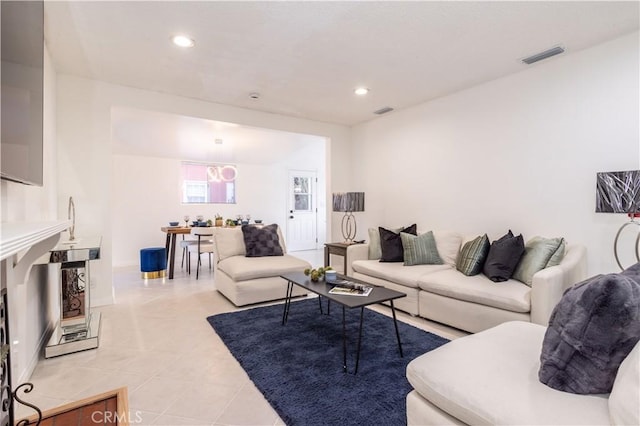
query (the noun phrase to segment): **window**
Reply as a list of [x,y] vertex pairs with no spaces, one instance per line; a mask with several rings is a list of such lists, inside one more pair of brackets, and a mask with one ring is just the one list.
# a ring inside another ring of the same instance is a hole
[[212,203],[235,204],[235,181],[237,174],[237,170],[234,165],[224,164],[211,164],[203,163],[183,162],[181,168],[182,194],[182,203]]
[[207,203],[207,182],[199,181],[194,181],[184,180],[183,185],[183,203]]
[[311,185],[309,177],[294,177],[293,187],[294,195],[294,207],[295,211],[311,211],[312,208],[311,203]]

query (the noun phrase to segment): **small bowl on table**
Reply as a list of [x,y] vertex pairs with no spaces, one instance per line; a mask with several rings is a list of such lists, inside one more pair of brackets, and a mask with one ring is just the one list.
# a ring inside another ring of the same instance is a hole
[[175,227],[179,225],[179,222],[177,221],[173,221],[169,222],[169,225],[173,227]]
[[256,219],[253,221],[257,224],[262,224],[263,221],[260,219]]

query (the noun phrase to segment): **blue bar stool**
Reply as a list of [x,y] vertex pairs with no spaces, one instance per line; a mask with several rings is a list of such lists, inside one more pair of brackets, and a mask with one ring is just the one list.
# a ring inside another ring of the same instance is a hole
[[167,262],[166,249],[163,247],[155,247],[151,248],[145,248],[140,250],[140,263],[142,275],[142,278],[147,279],[164,278],[166,275]]

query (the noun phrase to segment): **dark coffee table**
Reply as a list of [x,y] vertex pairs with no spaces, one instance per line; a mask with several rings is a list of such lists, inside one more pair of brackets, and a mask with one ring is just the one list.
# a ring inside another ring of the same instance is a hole
[[[342,326],[343,348],[343,370],[347,372],[346,328],[345,313],[346,309],[360,308],[360,318],[356,360],[354,375],[358,369],[362,336],[364,307],[375,304],[385,302],[389,302],[391,307],[394,324],[400,356],[403,357],[402,348],[397,323],[396,315],[393,300],[399,298],[406,297],[406,294],[379,286],[374,286],[366,282],[349,277],[338,275],[338,280],[347,280],[356,283],[374,287],[369,295],[365,296],[339,295],[328,293],[336,284],[329,283],[322,280],[314,282],[302,272],[294,272],[281,275],[288,283],[282,321],[282,325],[286,324],[291,304],[293,285],[296,285],[321,296],[342,306]],[[319,297],[320,307],[320,311],[322,314],[322,305]]]

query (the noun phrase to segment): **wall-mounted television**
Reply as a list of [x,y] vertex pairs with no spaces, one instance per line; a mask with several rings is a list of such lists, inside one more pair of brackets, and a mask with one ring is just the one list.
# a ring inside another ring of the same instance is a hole
[[640,212],[640,170],[634,170],[630,171],[601,172],[597,173],[596,190],[596,212],[613,213],[621,213],[634,214]]
[[2,0],[0,4],[1,24],[1,88],[0,95],[1,101],[0,178],[32,185],[43,185],[43,104],[44,80],[44,1],[10,1]]

